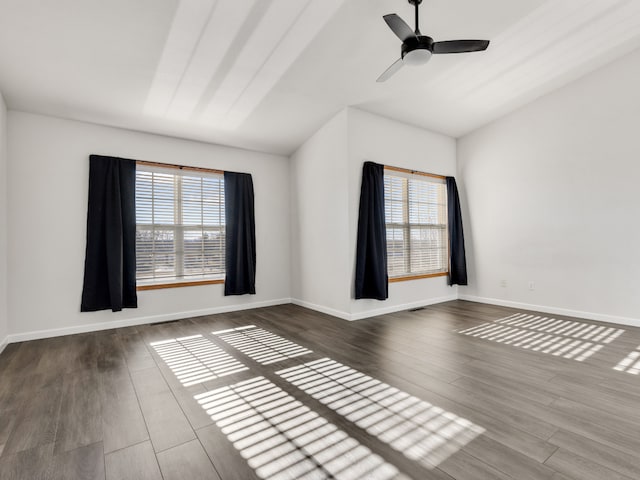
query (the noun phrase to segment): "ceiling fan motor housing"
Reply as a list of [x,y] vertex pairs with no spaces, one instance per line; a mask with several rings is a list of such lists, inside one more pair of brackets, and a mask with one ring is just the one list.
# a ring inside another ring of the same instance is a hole
[[422,34],[419,29],[419,6],[422,0],[408,0],[410,4],[415,5],[415,31],[395,13],[384,15],[383,19],[395,35],[402,41],[401,52],[401,57],[392,64],[378,77],[377,82],[384,82],[397,72],[403,65],[416,66],[427,64],[433,54],[448,54],[485,51],[489,45],[489,40],[455,40],[436,42],[430,37]]
[[427,63],[431,57],[433,48],[433,39],[428,36],[420,35],[405,40],[401,47],[401,55],[403,62],[408,65],[421,65]]

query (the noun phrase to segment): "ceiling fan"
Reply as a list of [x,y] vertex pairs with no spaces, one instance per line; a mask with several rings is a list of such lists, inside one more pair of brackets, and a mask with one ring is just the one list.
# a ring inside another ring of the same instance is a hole
[[404,65],[422,65],[428,62],[432,54],[445,54],[483,51],[487,49],[490,42],[486,40],[459,40],[434,42],[431,37],[421,34],[419,27],[419,6],[423,0],[408,0],[409,3],[415,6],[415,32],[396,14],[383,15],[383,18],[392,31],[402,40],[401,53],[401,58],[396,61],[384,72],[378,77],[377,82],[384,82],[397,72]]

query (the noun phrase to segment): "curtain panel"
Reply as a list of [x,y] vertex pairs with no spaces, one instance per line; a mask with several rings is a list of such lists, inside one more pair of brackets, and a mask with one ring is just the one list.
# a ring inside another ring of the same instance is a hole
[[114,312],[127,308],[137,308],[135,241],[136,229],[135,206],[135,196],[136,164],[134,160],[91,155],[90,161],[86,248],[84,280],[81,304],[81,312],[111,309]]
[[455,178],[446,176],[448,212],[449,246],[449,253],[450,257],[448,285],[467,285],[467,275],[463,228],[461,211],[457,186]]
[[225,191],[226,243],[225,251],[226,263],[225,296],[232,295],[255,294],[256,254],[254,194],[252,178],[251,174],[230,172],[224,171]]
[[355,284],[355,298],[384,300],[388,298],[387,251],[384,194],[384,166],[373,162],[364,162],[363,169],[358,222]]

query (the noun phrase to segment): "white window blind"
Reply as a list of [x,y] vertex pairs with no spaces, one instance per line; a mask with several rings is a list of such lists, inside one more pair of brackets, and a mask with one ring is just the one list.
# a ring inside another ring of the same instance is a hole
[[446,273],[448,268],[447,192],[444,180],[416,174],[407,174],[396,172],[389,174],[385,172],[384,180],[385,194],[385,213],[387,241],[388,274],[390,278],[416,275]]
[[224,178],[222,174],[139,165],[136,174],[136,264],[137,281],[152,283],[166,281],[224,278],[225,269],[225,227]]

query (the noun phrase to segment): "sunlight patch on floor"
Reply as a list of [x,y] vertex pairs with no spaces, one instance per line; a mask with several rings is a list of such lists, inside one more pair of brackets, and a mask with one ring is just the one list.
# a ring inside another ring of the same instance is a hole
[[152,347],[169,367],[184,386],[190,386],[210,380],[248,370],[248,368],[216,345],[201,335],[195,335],[186,337],[176,338],[151,343]]
[[640,374],[640,345],[637,349],[629,353],[629,355],[615,366],[614,369],[615,370],[628,373],[634,375]]
[[327,358],[303,364],[303,365],[282,370],[276,373],[286,380],[369,433],[411,459],[430,469],[434,468],[482,433],[485,430],[469,421],[351,368]]
[[241,327],[213,332],[212,333],[224,341],[252,359],[261,364],[266,365],[278,362],[284,360],[312,353],[312,351],[283,338],[268,331],[251,325]]
[[409,479],[391,465],[264,377],[258,377],[193,396],[261,478],[271,480],[332,478],[346,480],[366,479],[379,480],[392,480]]
[[478,326],[457,331],[462,334],[552,355],[579,361],[584,361],[621,335],[625,330],[600,325],[552,318],[544,316],[523,314],[515,314],[496,321],[484,323]]

